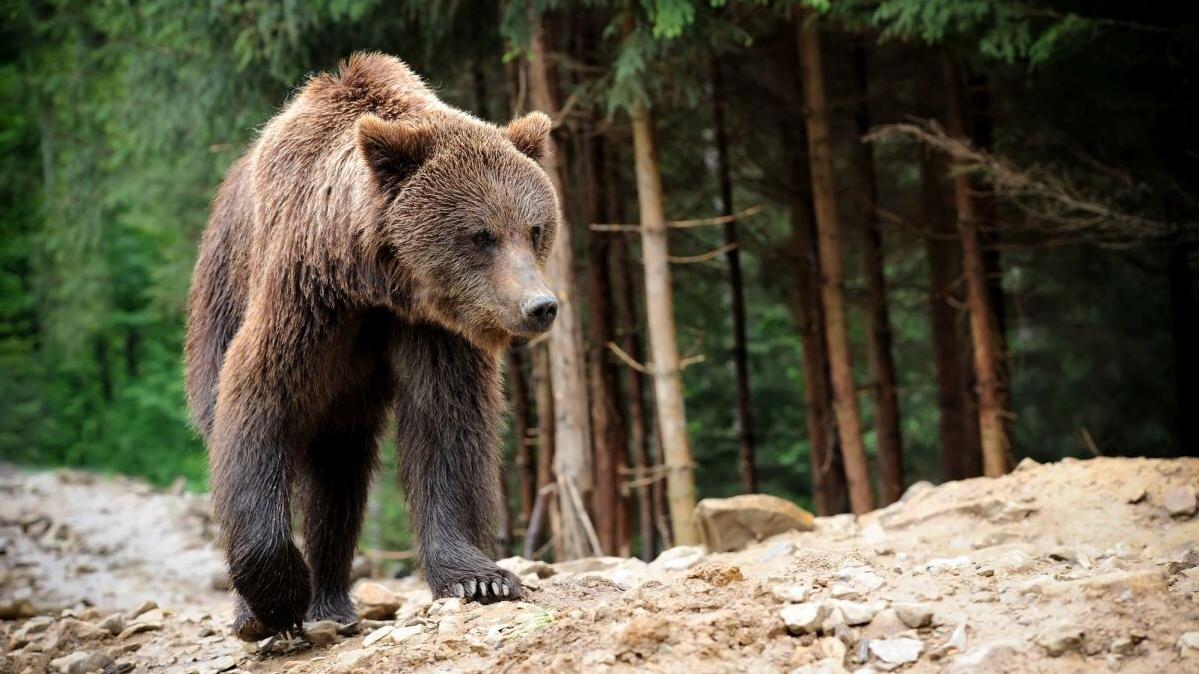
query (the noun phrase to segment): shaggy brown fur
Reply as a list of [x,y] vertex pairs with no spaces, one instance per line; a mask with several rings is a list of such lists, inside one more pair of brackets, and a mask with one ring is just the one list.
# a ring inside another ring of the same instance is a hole
[[[352,56],[337,75],[317,75],[264,129],[254,146],[231,169],[215,201],[192,282],[186,350],[189,407],[210,451],[214,505],[238,602],[234,631],[248,641],[293,628],[305,619],[354,620],[348,577],[376,455],[377,437],[389,413],[397,415],[401,470],[425,575],[435,596],[464,595],[484,602],[522,596],[518,580],[488,558],[498,476],[496,446],[503,404],[498,360],[512,335],[528,336],[549,329],[557,307],[540,274],[560,219],[556,195],[536,160],[544,150],[551,123],[537,112],[498,128],[442,104],[400,60],[376,53]],[[305,555],[292,542],[291,518],[294,485],[304,524]]]

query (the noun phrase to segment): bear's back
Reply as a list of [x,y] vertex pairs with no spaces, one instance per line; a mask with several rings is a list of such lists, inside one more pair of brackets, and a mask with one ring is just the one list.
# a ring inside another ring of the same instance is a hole
[[254,207],[253,257],[260,259],[279,257],[289,260],[304,259],[308,264],[331,272],[348,264],[355,231],[364,225],[366,197],[363,190],[371,182],[357,151],[355,133],[356,121],[366,113],[393,120],[445,107],[417,75],[398,58],[378,53],[359,53],[342,63],[337,74],[326,73],[314,76],[264,128],[250,153]]

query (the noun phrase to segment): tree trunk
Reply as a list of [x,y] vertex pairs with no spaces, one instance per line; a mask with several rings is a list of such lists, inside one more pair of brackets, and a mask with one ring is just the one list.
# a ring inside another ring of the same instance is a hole
[[509,377],[513,408],[513,432],[516,445],[515,465],[517,470],[521,497],[521,521],[526,530],[530,525],[530,519],[537,492],[537,471],[531,446],[534,440],[529,434],[532,427],[530,399],[524,364],[524,352],[526,347],[522,345],[509,348]]
[[789,216],[792,226],[792,253],[789,257],[795,270],[796,286],[794,315],[802,343],[807,429],[809,440],[813,499],[818,514],[824,516],[846,512],[848,508],[848,493],[832,405],[832,396],[824,338],[822,305],[820,293],[820,270],[809,182],[805,162],[797,150],[807,146],[802,127],[788,124],[781,130],[780,137],[785,139],[784,150],[790,193]]
[[897,501],[902,495],[904,487],[903,453],[896,371],[892,350],[892,339],[885,272],[885,251],[878,211],[877,185],[873,145],[859,140],[869,132],[870,122],[869,91],[866,49],[859,44],[852,51],[858,90],[858,103],[855,120],[859,141],[855,146],[854,162],[857,169],[862,199],[862,258],[868,294],[870,327],[868,343],[870,368],[876,400],[875,418],[880,501],[884,505]]
[[[604,554],[617,555],[625,542],[624,510],[620,486],[620,472],[627,450],[627,439],[620,411],[620,390],[618,376],[607,345],[614,341],[611,301],[611,279],[609,264],[611,234],[593,231],[588,227],[586,233],[588,262],[587,273],[588,321],[591,418],[593,437],[595,486],[592,497],[596,533]],[[580,169],[587,187],[586,222],[598,222],[606,218],[605,190],[601,183],[606,177],[603,144],[589,124],[583,131],[585,155]]]
[[690,441],[687,430],[673,308],[673,295],[670,277],[667,226],[664,212],[661,182],[653,136],[653,124],[650,112],[640,104],[635,104],[631,111],[634,140],[635,167],[640,213],[643,264],[645,272],[646,303],[658,424],[666,472],[671,524],[676,545],[695,545],[699,540],[694,521],[696,498]]
[[[623,234],[611,242],[612,261],[615,272],[614,290],[618,346],[638,362],[644,362],[644,350],[640,333],[641,324],[635,295],[636,279],[635,270],[630,259],[628,238]],[[642,374],[630,368],[626,370],[628,386],[625,410],[631,459],[638,479],[644,479],[648,470],[654,465],[650,458],[644,388]],[[655,529],[658,503],[663,499],[660,481],[636,486],[638,521],[641,559],[651,561],[656,554]],[[608,173],[607,212],[609,219],[618,222],[626,222],[617,157],[614,152],[606,164]]]
[[[730,247],[726,255],[730,290],[733,337],[733,358],[737,404],[737,425],[742,489],[743,493],[755,493],[757,489],[752,412],[748,376],[748,358],[744,295],[738,245],[737,222],[731,219],[724,226],[725,243]],[[720,189],[722,215],[733,216],[734,210],[727,133],[723,110],[724,100],[723,80],[719,60],[713,55],[711,63],[713,118],[717,156],[716,170]]]
[[[537,417],[536,440],[537,445],[535,469],[537,494],[534,498],[535,506],[542,489],[554,483],[553,463],[555,451],[555,420],[550,359],[548,345],[539,344],[530,349],[532,360],[533,386]],[[544,529],[534,510],[531,517],[527,535],[533,539],[534,549],[542,543],[536,534]],[[557,531],[558,521],[551,494],[540,498],[546,502],[543,512],[548,513],[551,520],[551,531]]]
[[981,474],[976,410],[968,403],[969,361],[963,350],[969,345],[960,339],[957,322],[958,310],[956,306],[958,280],[961,276],[961,250],[956,230],[947,213],[947,201],[943,188],[945,172],[943,162],[932,150],[921,148],[921,179],[922,219],[929,234],[924,240],[929,269],[929,310],[936,372],[939,419],[940,463],[943,480],[957,480]]
[[[553,466],[560,489],[576,488],[584,500],[592,487],[592,474],[587,396],[582,367],[580,330],[575,303],[572,234],[569,222],[563,222],[546,267],[548,280],[558,299],[559,309],[556,324],[549,334],[550,364],[554,404],[555,453]],[[541,21],[534,17],[528,53],[528,85],[532,107],[556,118],[558,109],[551,87],[550,67],[547,61]],[[584,522],[587,515],[571,505],[565,494],[559,494],[557,511],[560,518],[559,549],[562,560],[592,554]],[[563,204],[568,202],[556,140],[550,138],[551,149],[542,163]]]
[[[978,225],[978,212],[969,176],[961,170],[954,174],[953,180],[958,229],[961,242],[965,275],[979,404],[979,423],[985,475],[992,478],[1007,473],[1009,462],[1009,444],[1003,408],[1002,354],[990,298]],[[945,75],[949,98],[947,128],[948,134],[963,140],[967,139],[963,92],[958,68],[952,57],[944,54]]]
[[825,316],[825,335],[834,395],[834,409],[849,488],[851,506],[854,513],[863,513],[873,509],[874,503],[865,448],[861,436],[860,419],[849,344],[843,292],[843,277],[840,223],[835,196],[828,116],[821,61],[819,37],[815,27],[801,22],[799,32],[799,51],[805,98],[810,170],[822,275],[821,291]]

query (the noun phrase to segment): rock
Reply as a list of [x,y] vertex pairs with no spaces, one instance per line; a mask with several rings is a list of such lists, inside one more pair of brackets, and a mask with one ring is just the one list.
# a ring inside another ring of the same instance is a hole
[[1033,469],[1041,465],[1040,463],[1030,457],[1024,457],[1017,465],[1012,472],[1019,472]]
[[1005,674],[1018,670],[1014,662],[1019,651],[1020,643],[1013,641],[1001,641],[981,645],[970,651],[959,655],[954,658],[947,669],[945,674]]
[[846,624],[853,626],[864,625],[871,622],[874,617],[885,605],[874,605],[865,603],[849,601],[835,601],[830,603],[833,607],[841,611],[845,618]]
[[677,546],[662,552],[649,566],[654,569],[669,571],[685,570],[696,564],[704,555],[703,549],[695,546]]
[[1063,627],[1047,631],[1037,638],[1037,643],[1052,657],[1057,657],[1068,652],[1079,652],[1083,650],[1085,643],[1085,635],[1083,631],[1074,627]]
[[133,609],[127,612],[125,616],[127,620],[134,620],[143,614],[155,609],[158,608],[158,604],[152,600],[146,600]]
[[993,561],[993,565],[998,569],[1010,573],[1019,573],[1027,571],[1032,567],[1032,558],[1027,554],[1020,550],[1009,550],[1001,555]]
[[57,626],[58,638],[60,642],[64,639],[68,640],[83,641],[95,640],[110,637],[110,633],[90,623],[73,618],[67,618],[60,621]]
[[1185,633],[1180,636],[1176,644],[1177,649],[1182,657],[1199,657],[1199,631],[1191,631]]
[[824,637],[817,642],[820,650],[827,658],[839,663],[843,662],[847,652],[847,646],[842,640],[834,637]]
[[1132,639],[1127,637],[1121,637],[1114,640],[1113,641],[1109,648],[1110,652],[1121,655],[1129,655],[1135,651],[1137,643]]
[[901,621],[909,627],[914,629],[918,628],[925,627],[931,624],[933,615],[933,609],[927,605],[916,603],[897,602],[891,605]]
[[463,631],[464,623],[463,619],[457,615],[449,615],[439,621],[437,625],[437,633],[440,635],[456,635]]
[[841,567],[836,574],[837,581],[830,586],[830,593],[832,597],[842,599],[857,599],[877,590],[883,586],[885,581],[868,567],[851,563]]
[[119,633],[118,639],[124,639],[136,634],[151,631],[161,630],[163,626],[162,622],[146,621],[140,621],[131,624]]
[[373,631],[364,638],[362,643],[364,647],[368,647],[372,646],[381,640],[391,635],[394,628],[391,626],[384,626]]
[[824,634],[835,634],[848,628],[848,624],[843,611],[839,608],[833,607],[829,607],[825,618],[820,626],[819,631]]
[[964,621],[956,627],[942,647],[943,650],[947,651],[952,649],[963,653],[967,647],[967,626]]
[[337,656],[335,662],[335,668],[351,670],[357,667],[363,661],[371,657],[371,651],[365,648],[360,648],[341,652]]
[[1168,489],[1163,495],[1163,504],[1171,516],[1175,518],[1188,518],[1194,515],[1197,509],[1196,492],[1194,486],[1187,485]]
[[711,498],[701,500],[694,511],[702,542],[710,551],[717,552],[740,550],[750,543],[789,531],[812,531],[815,527],[813,515],[790,501],[778,497],[762,494],[747,494],[721,499]]
[[928,481],[918,481],[907,488],[899,500],[902,503],[907,503],[920,494],[936,487],[935,485]]
[[868,644],[869,652],[886,664],[904,664],[916,661],[923,649],[923,642],[919,639],[903,637],[898,638],[871,640]]
[[314,645],[319,646],[327,646],[339,642],[339,632],[341,628],[341,624],[331,620],[322,620],[303,624],[303,633],[305,638]]
[[865,634],[873,639],[881,639],[895,636],[910,629],[900,618],[894,608],[888,608],[877,613],[865,628]]
[[789,605],[781,609],[779,613],[788,631],[793,634],[805,634],[818,632],[828,613],[828,607],[822,601]]
[[778,585],[771,587],[771,594],[780,601],[787,603],[797,603],[802,602],[806,599],[809,589],[807,586],[798,584],[789,584],[785,585]]
[[113,660],[102,652],[87,652],[79,651],[53,660],[49,663],[53,671],[62,674],[87,674],[101,671],[113,664]]
[[536,574],[538,578],[542,579],[551,577],[558,572],[552,565],[540,560],[528,560],[519,556],[515,556],[499,560],[496,564],[500,567],[511,572],[519,577],[523,577],[531,573]]
[[97,624],[99,628],[107,631],[114,636],[119,634],[125,629],[125,621],[123,616],[119,613],[113,613],[106,617]]
[[393,630],[390,635],[392,641],[397,644],[402,643],[418,635],[423,633],[423,627],[420,625],[412,625],[410,626],[398,627]]
[[1118,491],[1119,498],[1124,502],[1130,504],[1136,504],[1142,502],[1146,495],[1146,489],[1142,484],[1136,483],[1130,483],[1122,486]]
[[395,593],[379,584],[367,582],[359,585],[354,592],[354,596],[359,616],[365,619],[373,620],[392,619],[400,606],[400,601]]
[[39,635],[46,633],[49,627],[54,624],[53,618],[46,616],[38,616],[28,620],[15,630],[11,634],[8,641],[8,648],[10,651],[19,649],[31,642]]
[[17,620],[34,616],[37,612],[31,601],[26,598],[13,597],[9,598],[0,599],[0,620]]

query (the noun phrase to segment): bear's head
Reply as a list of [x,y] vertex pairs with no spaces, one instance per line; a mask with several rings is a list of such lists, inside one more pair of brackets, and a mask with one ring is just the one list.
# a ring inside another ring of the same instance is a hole
[[381,204],[379,222],[384,246],[405,275],[416,313],[464,335],[492,343],[514,336],[530,337],[548,330],[557,314],[558,302],[541,274],[560,222],[559,207],[554,187],[537,162],[546,152],[552,124],[547,116],[535,111],[500,128],[449,109],[428,111],[415,120],[388,121],[368,114],[359,120],[356,128],[358,148],[370,173]]

